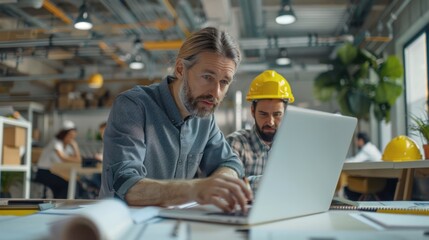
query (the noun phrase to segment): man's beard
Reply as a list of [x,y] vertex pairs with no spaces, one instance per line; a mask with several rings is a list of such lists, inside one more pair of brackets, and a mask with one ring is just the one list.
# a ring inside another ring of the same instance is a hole
[[[179,97],[182,102],[187,110],[192,116],[201,117],[206,117],[212,115],[220,102],[212,96],[210,95],[205,95],[199,96],[195,98],[192,95],[192,91],[189,87],[188,80],[186,76],[185,78],[184,76],[182,85],[179,93]],[[207,107],[198,108],[198,103],[202,100],[209,101],[213,103],[214,104],[212,108],[205,108]]]
[[[277,131],[276,129],[273,133],[265,133],[264,134],[263,129],[262,129],[257,125],[259,124],[254,124],[256,125],[256,129],[258,133],[262,139],[263,141],[268,142],[272,142],[274,138]],[[263,126],[262,128],[264,128]]]

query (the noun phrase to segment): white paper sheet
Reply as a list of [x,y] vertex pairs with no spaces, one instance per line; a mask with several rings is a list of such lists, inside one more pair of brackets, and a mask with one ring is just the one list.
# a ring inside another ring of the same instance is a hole
[[52,224],[51,229],[51,239],[76,239],[85,240],[89,239],[98,240],[109,240],[120,239],[127,229],[133,225],[133,221],[131,217],[130,212],[126,204],[119,200],[110,199],[108,200],[104,200],[92,205],[85,207],[83,211],[79,211],[79,213],[66,218],[62,221]]

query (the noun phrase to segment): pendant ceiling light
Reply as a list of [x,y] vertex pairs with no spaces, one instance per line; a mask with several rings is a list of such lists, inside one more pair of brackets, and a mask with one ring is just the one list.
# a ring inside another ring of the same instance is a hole
[[144,64],[142,60],[143,60],[141,56],[142,55],[134,55],[134,57],[132,57],[130,62],[129,65],[130,68],[135,70],[142,69],[144,68]]
[[280,9],[277,17],[276,18],[276,23],[283,25],[294,23],[296,20],[296,16],[293,10],[291,5],[290,0],[282,0],[281,3],[281,9]]
[[93,27],[88,10],[86,3],[87,2],[82,2],[84,3],[80,6],[79,11],[78,17],[75,19],[74,26],[76,29],[83,30],[89,30]]
[[129,67],[134,70],[136,70],[143,69],[144,67],[143,58],[140,52],[141,51],[142,43],[139,37],[134,41],[133,45],[134,44],[132,51],[131,56],[129,63]]
[[292,62],[291,61],[289,57],[288,56],[286,48],[282,48],[279,50],[279,54],[277,59],[276,60],[276,64],[281,66],[288,65]]

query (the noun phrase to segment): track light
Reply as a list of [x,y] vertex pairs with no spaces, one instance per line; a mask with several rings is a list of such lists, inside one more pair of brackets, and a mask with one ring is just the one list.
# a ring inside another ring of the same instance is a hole
[[279,55],[277,59],[276,60],[276,64],[282,66],[290,64],[291,62],[290,58],[288,56],[286,48],[281,48],[279,51]]
[[284,25],[293,23],[296,21],[296,17],[289,0],[282,0],[281,6],[281,10],[280,8],[277,18],[276,16],[276,23]]
[[76,29],[83,30],[88,30],[92,28],[93,26],[92,21],[91,23],[90,17],[86,3],[84,2],[80,7],[78,16],[75,20],[74,26]]

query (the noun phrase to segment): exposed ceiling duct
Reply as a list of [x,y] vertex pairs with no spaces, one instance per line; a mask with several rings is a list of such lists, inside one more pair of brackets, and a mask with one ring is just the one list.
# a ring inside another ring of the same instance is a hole
[[0,4],[11,4],[15,5],[19,7],[30,7],[35,8],[37,9],[42,7],[44,2],[44,0],[2,0],[1,2],[0,0]]
[[1,10],[6,12],[10,14],[11,16],[15,16],[15,17],[24,19],[25,22],[30,25],[33,26],[45,29],[46,30],[50,30],[50,27],[42,21],[28,14],[27,13],[16,6],[14,5],[1,5]]
[[246,0],[240,0],[240,4],[242,12],[243,21],[245,32],[244,30],[243,36],[251,38],[263,36],[264,32],[263,10],[262,5],[262,0],[254,0],[250,1]]
[[[276,56],[278,48],[287,48],[295,66],[314,65],[319,61],[323,61],[335,46],[351,39],[352,34],[343,34],[342,30],[349,17],[349,7],[353,6],[359,10],[355,15],[363,16],[369,11],[382,8],[375,3],[369,6],[370,0],[365,1],[366,5],[357,5],[360,1],[329,1],[317,0],[293,1],[294,9],[299,21],[287,26],[280,26],[274,22],[280,7],[280,0],[263,1],[259,0],[201,0],[87,0],[94,26],[90,31],[76,31],[71,23],[77,15],[81,1],[64,0],[6,1],[11,4],[0,4],[0,27],[0,62],[7,64],[11,70],[0,73],[0,81],[18,81],[63,79],[63,80],[79,78],[79,69],[83,68],[90,74],[90,68],[97,67],[109,74],[109,70],[117,73],[110,76],[114,78],[126,78],[130,75],[145,78],[158,77],[164,74],[185,38],[190,32],[203,26],[215,26],[228,31],[237,39],[243,52],[242,71],[251,71],[251,64],[265,63],[269,67],[273,67],[271,58]],[[134,50],[133,42],[137,39],[141,39],[141,51],[147,51],[148,55],[147,69],[138,73],[131,71],[128,67],[129,56]],[[21,59],[33,60],[44,64],[51,70],[55,69],[56,73],[46,75],[33,72],[31,68],[22,68]]]

